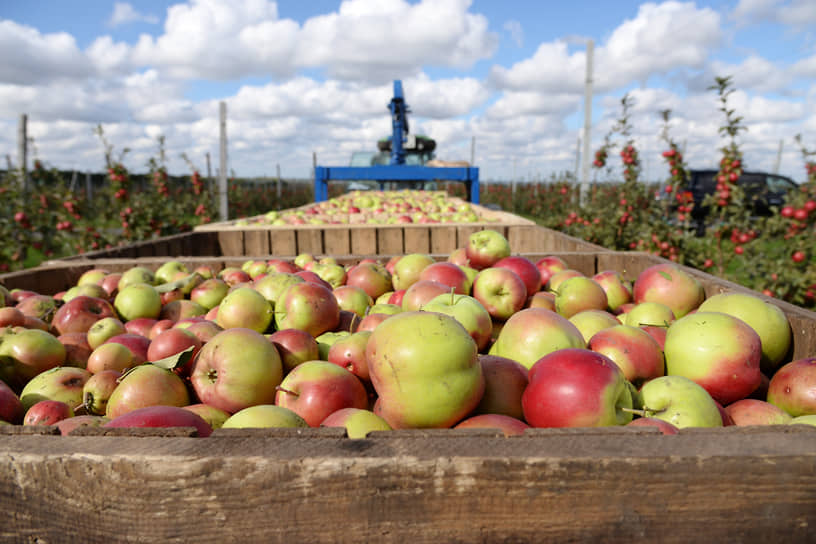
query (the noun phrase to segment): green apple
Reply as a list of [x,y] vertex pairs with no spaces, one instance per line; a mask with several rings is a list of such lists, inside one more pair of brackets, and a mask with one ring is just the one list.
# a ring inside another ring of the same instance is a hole
[[371,411],[357,408],[343,408],[332,413],[321,423],[320,427],[344,427],[349,438],[356,439],[365,438],[369,432],[376,431],[387,431],[392,430],[391,426],[382,418]]
[[650,380],[643,385],[640,391],[640,399],[643,404],[641,416],[656,418],[670,423],[679,428],[692,427],[722,427],[722,417],[716,403],[709,393],[699,385],[691,380],[682,376],[668,375]]
[[641,302],[633,306],[628,312],[624,313],[621,319],[624,324],[637,327],[644,326],[663,326],[667,327],[676,320],[675,316],[671,308],[664,304],[657,302]]
[[568,320],[579,329],[586,343],[589,342],[593,335],[603,329],[615,326],[620,325],[620,321],[613,315],[605,310],[594,309],[584,310],[573,315]]
[[120,289],[114,300],[114,307],[124,323],[125,322],[139,318],[146,318],[157,319],[161,312],[162,307],[161,296],[154,286],[146,283],[131,283]]
[[159,284],[171,282],[177,278],[179,273],[188,274],[189,272],[188,268],[184,264],[177,260],[171,260],[163,263],[154,273],[155,283],[159,283]]
[[73,367],[56,367],[40,373],[29,381],[20,393],[20,400],[23,406],[27,410],[36,403],[42,400],[55,400],[63,402],[74,408],[82,405],[83,395],[83,387],[86,381],[91,377],[91,373],[84,369]]
[[520,363],[529,369],[541,358],[554,351],[565,348],[584,348],[586,344],[580,331],[568,320],[555,312],[542,308],[526,308],[516,313],[507,320],[499,332],[496,340],[489,350],[489,354],[510,358]]
[[266,404],[261,404],[248,407],[238,411],[225,420],[221,428],[291,428],[308,427],[306,421],[290,409],[279,406]]
[[244,286],[230,291],[219,304],[216,319],[216,324],[225,329],[240,327],[247,328],[263,334],[268,328],[274,316],[273,307],[264,296],[253,288]]

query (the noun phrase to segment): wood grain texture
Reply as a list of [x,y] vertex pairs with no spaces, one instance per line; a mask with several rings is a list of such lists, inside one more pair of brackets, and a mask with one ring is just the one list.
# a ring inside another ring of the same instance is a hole
[[271,251],[269,235],[269,231],[264,229],[248,229],[244,231],[244,247],[245,255],[269,255]]
[[538,430],[507,439],[494,432],[463,433],[451,430],[374,433],[362,441],[322,434],[215,433],[209,438],[160,437],[0,436],[0,502],[8,514],[0,530],[2,540],[53,542],[437,542],[542,542],[557,541],[622,542],[813,542],[816,507],[816,428],[792,426],[779,429],[735,428],[663,436],[651,430],[605,429]]
[[404,249],[405,253],[419,253],[430,254],[431,250],[430,231],[432,227],[422,226],[407,226],[403,229],[404,241]]

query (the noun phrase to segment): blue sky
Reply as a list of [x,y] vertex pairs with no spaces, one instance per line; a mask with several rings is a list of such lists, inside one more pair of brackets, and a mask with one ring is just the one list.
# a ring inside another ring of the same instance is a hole
[[[239,176],[273,175],[278,164],[284,176],[309,177],[313,151],[322,165],[347,164],[353,150],[374,150],[376,140],[391,131],[387,108],[394,79],[401,79],[411,110],[411,129],[436,138],[439,159],[469,159],[471,139],[476,141],[475,161],[483,179],[508,179],[514,170],[525,179],[547,178],[554,173],[574,171],[577,140],[583,136],[583,88],[586,40],[595,41],[591,150],[598,148],[620,114],[620,99],[627,91],[634,99],[633,136],[643,159],[643,178],[658,180],[668,176],[659,155],[662,150],[660,110],[672,109],[671,136],[686,147],[686,155],[693,168],[716,165],[718,147],[724,145],[716,130],[722,121],[715,94],[707,89],[717,76],[733,75],[735,88],[731,104],[749,128],[740,138],[749,169],[774,170],[781,140],[780,172],[800,181],[804,178],[803,158],[792,137],[800,133],[805,146],[816,151],[816,3],[811,0],[745,0],[694,2],[463,0],[279,0],[147,0],[128,2],[83,0],[81,14],[76,3],[57,0],[0,1],[0,139],[0,152],[16,160],[18,116],[27,113],[34,154],[53,167],[98,171],[104,164],[102,144],[92,131],[99,123],[117,151],[128,148],[124,163],[134,171],[143,171],[164,135],[171,173],[187,172],[182,152],[203,170],[205,153],[218,157],[218,101],[228,105],[229,167]],[[602,179],[619,177],[616,160],[610,173],[592,173]]]

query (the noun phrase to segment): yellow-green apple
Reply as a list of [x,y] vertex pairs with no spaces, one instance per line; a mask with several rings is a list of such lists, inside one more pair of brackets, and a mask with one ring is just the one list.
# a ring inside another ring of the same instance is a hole
[[792,418],[789,424],[799,424],[816,426],[816,414],[809,414],[807,415],[803,415]]
[[251,279],[255,279],[267,273],[268,269],[268,263],[264,260],[249,260],[242,263],[241,269],[249,275]]
[[476,343],[478,352],[484,350],[490,341],[492,333],[492,323],[491,316],[483,305],[472,296],[459,294],[447,293],[438,295],[422,306],[420,310],[447,314],[456,319],[468,332]]
[[705,294],[700,282],[688,272],[673,263],[662,263],[648,267],[638,275],[633,286],[633,299],[635,303],[646,302],[657,302],[667,305],[678,319],[695,309],[704,301]]
[[150,339],[140,335],[128,333],[123,333],[125,334],[115,335],[107,340],[102,344],[118,343],[128,347],[132,353],[137,364],[147,361],[147,353],[150,343]]
[[761,369],[771,375],[777,368],[788,352],[791,344],[791,327],[785,314],[780,308],[754,295],[746,293],[731,292],[714,295],[703,301],[699,307],[699,311],[710,311],[726,313],[742,320],[750,326],[759,334],[762,344]]
[[8,386],[4,381],[0,380],[0,420],[13,424],[20,423],[24,415],[25,411],[17,393]]
[[100,427],[109,421],[111,421],[106,417],[97,415],[83,414],[60,420],[55,424],[62,436],[68,435],[78,428],[83,427]]
[[805,415],[816,414],[816,356],[792,361],[780,367],[771,378],[768,386],[767,401],[777,406],[794,417]]
[[39,374],[31,379],[20,392],[20,400],[26,410],[41,400],[56,400],[64,402],[73,408],[82,405],[83,387],[87,380],[91,377],[91,373],[84,369],[73,367],[55,367]]
[[121,373],[144,362],[136,359],[132,351],[124,345],[119,343],[104,343],[93,350],[90,355],[86,365],[86,369],[93,374],[109,370],[117,371]]
[[680,429],[690,427],[723,427],[723,419],[716,402],[706,390],[693,381],[685,377],[676,375],[667,375],[656,378],[645,383],[640,390],[640,397],[643,405],[639,415],[643,417],[657,418],[668,422]]
[[298,329],[291,328],[279,330],[267,336],[267,339],[275,345],[281,358],[285,375],[298,365],[307,361],[319,359],[319,351],[318,344],[314,337],[305,331]]
[[66,358],[66,348],[54,335],[42,330],[13,327],[4,329],[0,337],[0,378],[16,391],[21,390],[24,385],[35,376],[49,369],[64,365]]
[[492,266],[502,268],[508,268],[516,273],[523,281],[527,289],[527,296],[530,297],[541,290],[541,273],[534,263],[528,258],[521,256],[508,256],[499,261]]
[[447,258],[447,262],[449,262],[461,266],[459,267],[465,266],[470,267],[470,262],[467,256],[467,251],[465,247],[459,247],[454,250],[449,254]]
[[275,307],[281,294],[291,285],[295,283],[301,283],[305,281],[302,277],[298,276],[294,273],[271,273],[253,282],[253,287],[267,299]]
[[482,304],[494,320],[505,321],[524,307],[527,299],[527,289],[523,282],[516,273],[507,268],[489,267],[480,270],[474,281],[472,288],[472,296]]
[[208,310],[220,304],[221,300],[226,296],[229,291],[229,285],[221,279],[217,278],[206,279],[200,284],[193,288],[190,294],[190,299]]
[[541,308],[527,308],[516,313],[505,322],[489,351],[490,355],[496,355],[513,359],[529,369],[537,360],[554,351],[566,348],[585,348],[586,344],[580,331],[564,317],[552,311]]
[[61,299],[65,304],[78,296],[86,296],[105,299],[108,299],[108,293],[102,286],[94,284],[87,284],[83,285],[76,285],[71,287],[61,295]]
[[792,416],[777,406],[766,401],[750,398],[746,398],[734,402],[724,407],[725,410],[735,425],[740,426],[785,424],[790,422]]
[[76,285],[80,285],[93,284],[99,285],[103,278],[111,272],[107,269],[101,268],[92,268],[82,273],[77,280]]
[[160,294],[153,285],[142,283],[133,283],[119,289],[118,293],[114,299],[114,307],[122,321],[128,321],[138,318],[150,318],[157,319],[161,312],[162,306]]
[[189,271],[186,265],[177,260],[168,260],[158,267],[154,273],[154,283],[161,284],[170,282],[177,278],[179,273],[188,274]]
[[376,299],[383,294],[392,290],[393,286],[390,272],[381,264],[369,262],[361,262],[353,267],[347,272],[346,285],[351,286],[358,287],[364,290],[372,299]]
[[121,320],[114,316],[108,316],[100,319],[91,325],[87,332],[87,341],[90,348],[94,349],[102,344],[108,339],[119,334],[123,334],[127,332],[124,324]]
[[528,383],[528,369],[514,360],[499,356],[480,354],[478,358],[485,380],[485,389],[481,401],[474,411],[475,414],[500,414],[523,420],[523,412],[521,404],[521,397]]
[[403,311],[416,311],[436,297],[443,294],[450,294],[453,289],[443,284],[433,280],[423,280],[421,279],[412,284],[406,291],[401,302],[401,307]]
[[216,323],[224,329],[235,328],[248,328],[262,334],[269,327],[274,314],[273,307],[262,294],[250,287],[240,287],[229,292],[220,303],[216,319]]
[[222,331],[204,345],[195,361],[190,380],[200,402],[214,406],[231,414],[252,405],[274,403],[275,389],[281,382],[283,375],[283,369],[281,359],[276,347],[263,335],[251,329],[243,328],[233,328]]
[[658,326],[668,328],[668,326],[676,320],[674,313],[670,307],[662,303],[656,302],[642,302],[634,305],[629,310],[622,314],[621,320],[624,324],[637,327],[648,326]]
[[539,359],[531,368],[529,374],[529,383],[522,396],[522,406],[525,422],[534,427],[591,427],[623,425],[632,420],[632,396],[623,373],[614,362],[604,355],[582,348],[567,348],[552,352]]
[[469,261],[469,266],[478,270],[482,270],[492,266],[503,258],[510,256],[511,250],[509,242],[503,234],[491,229],[485,229],[485,230],[474,232],[469,235],[466,247],[466,256]]
[[159,405],[180,407],[190,404],[190,397],[184,381],[176,374],[171,371],[149,363],[145,363],[131,369],[122,376],[118,385],[113,391],[109,397],[105,415],[112,419],[139,408]]
[[399,313],[403,311],[401,305],[391,304],[387,303],[376,303],[369,308],[367,315],[374,314],[384,314],[393,315]]
[[607,311],[596,309],[590,309],[581,311],[571,316],[569,320],[580,331],[585,342],[589,342],[593,335],[599,331],[605,329],[618,325],[620,325],[620,321],[613,315]]
[[308,361],[296,367],[285,377],[277,389],[275,404],[290,409],[299,415],[312,427],[317,427],[330,414],[340,409],[349,407],[365,409],[368,405],[368,395],[361,381],[353,374],[344,368],[326,361]]
[[448,262],[435,262],[424,268],[419,275],[418,281],[429,280],[434,281],[446,286],[448,291],[452,291],[458,294],[467,294],[469,282],[466,274],[458,265]]
[[565,269],[554,273],[549,279],[546,285],[546,290],[557,294],[558,289],[563,282],[569,279],[577,277],[586,277],[586,275],[579,271],[574,269]]
[[122,274],[117,285],[117,290],[120,291],[125,287],[129,285],[138,283],[155,284],[155,275],[153,271],[143,266],[134,266],[122,272]]
[[108,401],[113,391],[117,387],[122,374],[119,370],[104,370],[91,375],[85,382],[82,389],[82,405],[88,414],[101,416],[106,414]]
[[472,291],[472,286],[476,276],[477,276],[479,271],[474,268],[467,266],[462,266],[460,267],[465,274],[467,278],[467,282],[465,290],[469,295]]
[[637,327],[619,324],[615,326],[598,331],[588,342],[588,349],[603,354],[615,362],[622,371],[627,380],[639,387],[642,383],[665,374],[664,355],[657,341],[645,331]]
[[476,428],[487,429],[496,429],[501,431],[506,436],[514,436],[523,434],[524,430],[531,427],[528,424],[521,420],[511,416],[500,414],[489,413],[472,416],[458,423],[454,428],[457,429],[472,429]]
[[302,428],[309,427],[308,423],[301,417],[290,409],[270,404],[264,404],[260,405],[256,405],[245,408],[233,414],[222,424],[222,428],[226,429],[233,428]]
[[330,363],[343,367],[364,382],[370,382],[370,377],[365,356],[365,352],[368,341],[371,335],[371,331],[358,331],[337,339],[329,348],[326,359]]
[[589,277],[580,276],[567,279],[560,283],[555,291],[555,302],[556,312],[565,317],[569,318],[582,311],[594,309],[601,310],[606,310],[608,306],[607,298],[604,289],[596,282]]
[[75,415],[72,407],[64,402],[56,400],[42,400],[29,407],[24,415],[23,422],[24,426],[54,425],[60,421],[74,416]]
[[212,432],[212,427],[202,418],[193,412],[174,405],[153,405],[135,409],[115,417],[111,417],[110,421],[103,425],[108,428],[155,428],[178,427],[195,427],[198,437],[208,437]]
[[184,409],[192,412],[196,414],[206,421],[210,426],[214,430],[222,427],[224,423],[230,416],[230,414],[216,407],[201,403],[197,403],[182,407]]
[[674,425],[666,421],[652,417],[639,417],[632,420],[627,426],[640,427],[640,426],[655,427],[664,435],[673,435],[678,433],[679,429]]
[[761,384],[760,362],[761,354],[761,342],[757,333],[743,321],[730,315],[717,312],[698,312],[676,320],[668,329],[664,348],[666,373],[686,377],[701,385],[717,401],[725,405],[748,396]]
[[598,283],[604,290],[607,296],[608,304],[608,309],[614,313],[623,304],[630,302],[632,299],[632,283],[624,279],[623,275],[619,272],[614,270],[604,270],[593,275],[592,279]]
[[527,308],[544,308],[555,312],[555,294],[548,291],[539,291],[527,299],[525,306]]
[[324,427],[344,427],[349,438],[356,439],[365,438],[370,432],[377,431],[388,431],[392,430],[391,426],[381,417],[369,410],[359,408],[349,407],[335,411],[324,419],[319,426]]
[[332,345],[339,340],[353,334],[349,331],[343,330],[337,331],[328,331],[320,335],[315,338],[318,346],[319,360],[327,361],[328,353]]
[[542,286],[546,286],[548,283],[551,276],[558,272],[569,268],[568,264],[560,257],[553,255],[549,255],[537,260],[535,264],[541,275]]
[[275,320],[278,330],[289,328],[297,328],[305,331],[315,337],[332,330],[338,325],[340,317],[340,308],[334,295],[330,289],[324,286],[313,282],[306,281],[291,285],[282,294],[275,309]]
[[367,344],[366,359],[372,383],[378,395],[378,413],[394,428],[421,428],[450,427],[472,411],[478,405],[484,391],[484,378],[478,361],[476,344],[462,325],[452,317],[440,313],[419,311],[396,314],[383,321],[373,332]]
[[308,264],[315,262],[314,256],[308,253],[301,253],[294,257],[294,264],[300,268],[305,269]]
[[392,286],[394,291],[405,290],[418,280],[423,269],[435,262],[428,254],[412,253],[400,257],[393,266],[392,277]]
[[373,299],[367,292],[360,287],[347,285],[341,285],[333,289],[333,293],[341,310],[345,310],[350,311],[361,317],[365,316],[370,306],[373,306]]

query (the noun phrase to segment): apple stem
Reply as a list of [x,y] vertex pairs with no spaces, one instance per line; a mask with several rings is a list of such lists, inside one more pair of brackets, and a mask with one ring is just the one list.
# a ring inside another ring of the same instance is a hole
[[646,408],[642,409],[642,410],[624,407],[620,409],[625,412],[631,413],[637,415],[641,417],[651,417],[655,412]]
[[284,388],[280,386],[276,386],[276,390],[279,391],[296,396],[299,396],[299,394],[295,392]]

